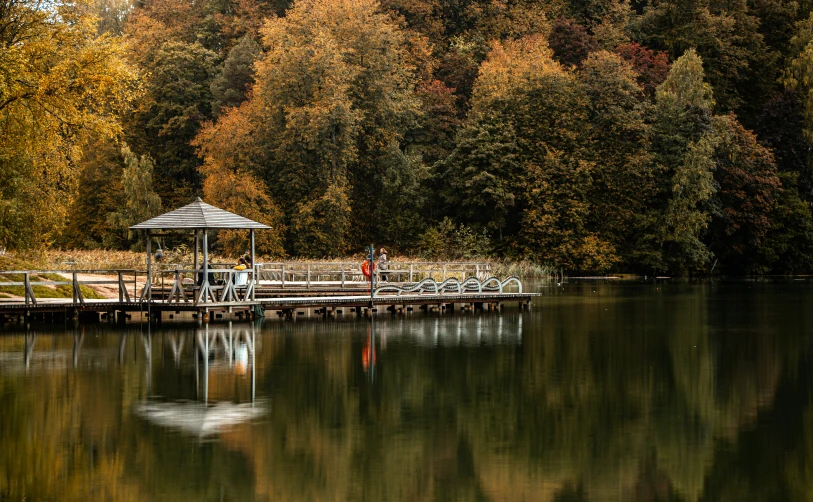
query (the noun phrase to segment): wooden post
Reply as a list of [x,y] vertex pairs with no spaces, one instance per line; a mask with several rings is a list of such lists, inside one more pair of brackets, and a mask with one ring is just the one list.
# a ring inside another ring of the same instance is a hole
[[147,301],[151,301],[151,282],[152,278],[151,263],[151,230],[148,229],[146,233],[146,253],[147,275],[145,287],[144,296],[147,300]]
[[250,229],[250,247],[252,270],[251,277],[252,281],[251,296],[251,301],[255,300],[255,291],[257,283],[257,270],[255,262],[255,233],[254,229]]
[[311,289],[310,288],[311,268],[309,262],[307,265],[307,270],[306,287],[307,289]]
[[77,273],[75,271],[72,273],[73,289],[73,298],[75,304],[77,302],[84,306],[84,300],[83,296],[81,292],[80,285],[77,277]]
[[345,284],[345,271],[344,264],[342,261],[341,266],[341,287],[344,288]]
[[413,281],[413,268],[414,264],[412,263],[410,263],[409,270],[409,282],[412,283]]
[[281,282],[281,288],[284,289],[285,285],[285,267],[284,262],[281,266],[281,272],[280,276]]
[[[193,275],[194,277],[194,283],[195,287],[198,283],[198,272],[200,263],[199,262],[199,230],[195,228],[194,235],[194,256],[193,267],[195,271]],[[194,292],[194,285],[193,289]]]
[[200,294],[204,302],[208,302],[209,286],[208,279],[209,281],[208,272],[209,268],[208,249],[208,233],[207,229],[203,229],[203,279],[201,283],[201,289]]
[[30,283],[30,277],[29,272],[25,272],[24,276],[25,290],[25,297],[26,307],[28,307],[33,303],[36,307],[36,299],[34,295],[33,290]]
[[[208,394],[209,360],[209,339],[208,322],[205,326],[205,336],[204,355],[203,359],[204,363],[204,405],[208,405]],[[206,250],[207,240],[206,230],[204,230],[204,260],[208,254]],[[208,262],[206,262],[205,267],[208,271]]]
[[251,365],[252,369],[251,382],[251,404],[253,408],[255,401],[255,391],[256,387],[255,382],[255,375],[256,359],[255,355],[256,351],[255,334],[255,330],[254,323],[251,323]]
[[369,263],[370,279],[370,313],[372,316],[372,310],[374,307],[374,279],[375,275],[374,271],[375,267],[374,252],[374,248],[373,244],[370,244],[369,249],[369,257],[370,265]]

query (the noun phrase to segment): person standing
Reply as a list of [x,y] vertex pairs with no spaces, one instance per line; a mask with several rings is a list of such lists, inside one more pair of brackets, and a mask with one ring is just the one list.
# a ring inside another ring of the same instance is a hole
[[388,280],[386,271],[387,269],[387,264],[388,260],[387,253],[386,249],[382,247],[379,252],[378,265],[379,274],[381,282],[387,282]]

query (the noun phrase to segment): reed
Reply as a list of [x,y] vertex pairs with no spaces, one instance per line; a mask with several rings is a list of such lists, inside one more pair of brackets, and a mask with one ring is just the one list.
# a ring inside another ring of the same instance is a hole
[[[146,266],[145,253],[141,252],[112,250],[48,250],[41,258],[25,259],[12,253],[0,257],[0,270],[19,269],[46,269],[55,270],[132,269],[143,270]],[[516,276],[525,279],[549,278],[559,274],[558,268],[533,262],[528,260],[517,260],[502,258],[479,257],[463,261],[472,262],[487,262],[492,264],[493,275],[501,277]],[[297,264],[320,263],[362,262],[366,257],[366,253],[358,253],[339,258],[326,258],[316,259],[312,258],[292,257],[282,260],[273,257],[257,256],[257,262],[284,262]],[[190,266],[193,262],[193,253],[188,247],[183,245],[176,248],[164,250],[164,259],[155,265],[160,268],[171,269],[178,265]],[[390,262],[435,262],[419,256],[399,255],[391,255]],[[212,262],[219,264],[232,264],[237,257],[212,255]],[[439,263],[462,260],[438,260]]]
[[525,279],[538,279],[554,277],[558,272],[557,268],[525,260],[518,261],[505,259],[498,259],[496,260],[491,260],[494,275],[499,277],[516,276]]

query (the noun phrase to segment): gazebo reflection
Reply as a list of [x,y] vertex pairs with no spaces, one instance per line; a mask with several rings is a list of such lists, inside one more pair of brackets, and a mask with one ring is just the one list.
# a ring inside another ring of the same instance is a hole
[[[196,330],[194,342],[195,377],[196,401],[148,399],[137,404],[134,408],[134,413],[151,423],[187,434],[203,438],[217,434],[233,426],[253,420],[265,413],[264,406],[256,401],[256,336],[254,324],[234,326],[230,321],[227,326],[212,328],[208,324]],[[209,403],[210,379],[225,379],[246,377],[250,378],[250,402],[242,403],[227,399]],[[173,335],[169,342],[176,368],[180,366],[185,336],[181,333]]]

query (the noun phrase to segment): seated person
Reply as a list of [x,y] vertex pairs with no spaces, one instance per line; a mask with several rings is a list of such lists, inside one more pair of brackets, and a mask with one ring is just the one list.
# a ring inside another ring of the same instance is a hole
[[[210,272],[208,274],[208,282],[211,287],[217,284],[215,275],[212,271],[211,273],[212,265],[211,257],[209,260],[209,268]],[[202,286],[203,282],[203,273],[201,272],[196,273],[197,278],[196,282],[196,286]]]
[[233,269],[237,271],[234,275],[234,283],[235,287],[244,287],[247,285],[248,277],[247,267],[245,259],[241,257],[238,261],[237,265]]

